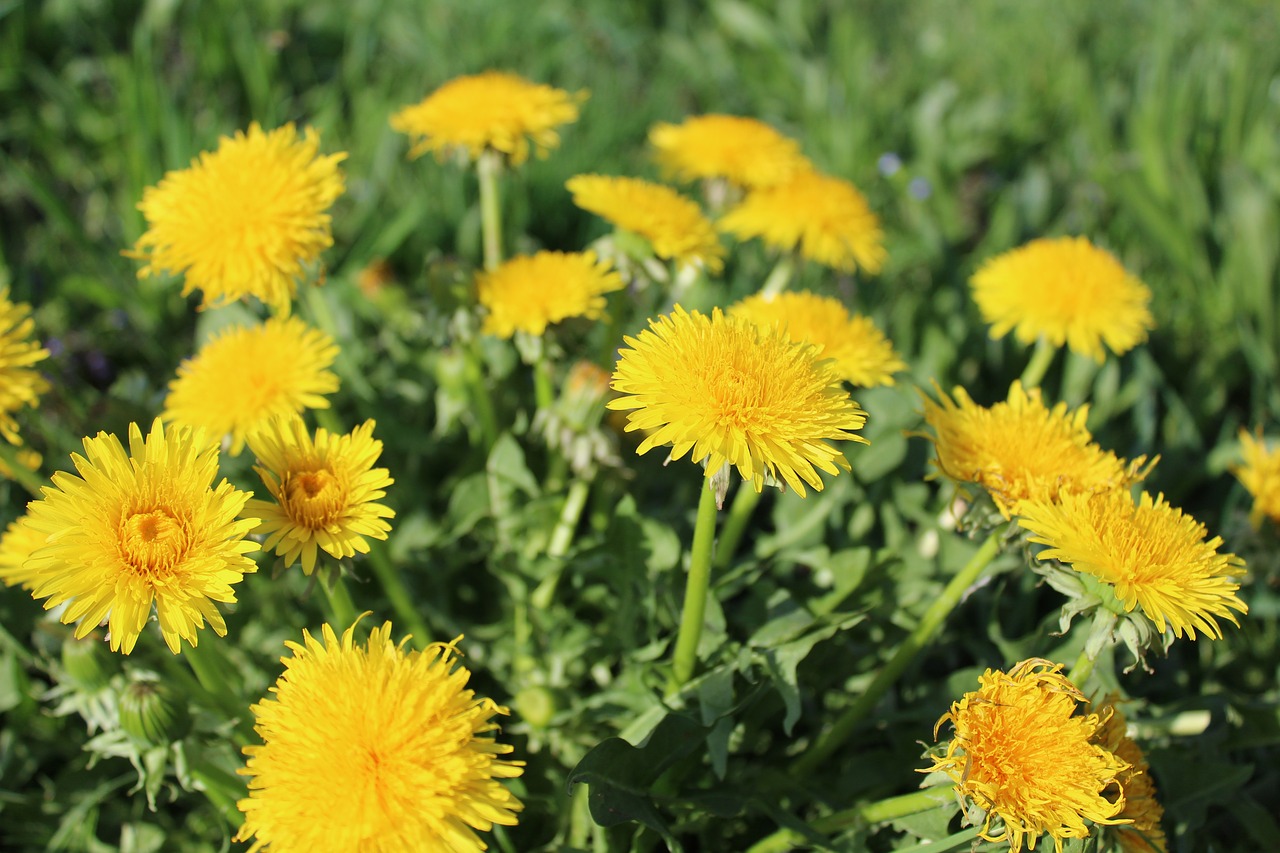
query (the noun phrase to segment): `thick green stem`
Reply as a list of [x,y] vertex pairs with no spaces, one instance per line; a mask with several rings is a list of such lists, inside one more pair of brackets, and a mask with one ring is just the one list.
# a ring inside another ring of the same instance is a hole
[[554,394],[552,378],[552,367],[545,353],[545,347],[541,347],[536,360],[533,365],[535,396],[537,406],[539,410],[545,410],[550,408],[554,401]]
[[42,497],[42,487],[46,484],[42,477],[22,464],[18,458],[19,448],[0,438],[0,459],[10,470],[9,476],[31,495],[38,499]]
[[[856,806],[814,820],[811,825],[815,832],[826,835],[861,826],[866,827],[929,811],[939,807],[952,798],[950,783],[940,786],[919,790],[908,794]],[[783,853],[805,843],[806,839],[800,833],[787,829],[781,829],[751,847],[747,853]]]
[[1082,686],[1083,681],[1087,680],[1093,671],[1095,664],[1095,660],[1088,655],[1087,650],[1082,650],[1067,676],[1068,680],[1078,688]]
[[1038,341],[1031,357],[1020,379],[1022,386],[1026,389],[1038,387],[1057,352],[1057,348],[1048,342],[1045,338],[1041,337]]
[[499,188],[499,179],[502,169],[502,154],[492,149],[485,149],[477,160],[477,172],[479,183],[483,248],[485,269],[492,271],[500,265],[502,260],[502,230]]
[[794,271],[794,254],[786,253],[781,256],[760,290],[760,296],[774,296],[784,291]]
[[548,548],[548,555],[554,558],[563,557],[567,552],[580,519],[590,490],[590,481],[578,477],[571,485]]
[[756,491],[752,485],[744,481],[738,484],[737,491],[724,522],[713,562],[713,568],[719,570],[728,566],[747,527],[752,515],[760,500],[762,493]]
[[812,772],[849,738],[861,721],[874,707],[923,648],[933,639],[948,615],[995,557],[1008,524],[1004,524],[990,533],[988,538],[970,560],[951,580],[940,595],[930,605],[915,628],[902,643],[892,657],[876,675],[863,694],[843,712],[831,729],[801,756],[793,765],[793,775],[804,776]]
[[680,626],[673,658],[673,671],[670,686],[673,691],[679,689],[692,677],[696,664],[698,646],[703,626],[707,596],[709,591],[716,522],[716,497],[709,480],[704,479],[700,491],[700,497],[691,552],[691,557]]
[[359,613],[338,567],[334,566],[328,577],[320,578],[320,585],[324,591],[328,602],[331,625],[339,635],[354,624]]
[[414,647],[422,649],[431,642],[432,632],[426,620],[415,606],[411,594],[384,549],[375,546],[369,553],[368,563],[387,597],[398,620],[412,634]]

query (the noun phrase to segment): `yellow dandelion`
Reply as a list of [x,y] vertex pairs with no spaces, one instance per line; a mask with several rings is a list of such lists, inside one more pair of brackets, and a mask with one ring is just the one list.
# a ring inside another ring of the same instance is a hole
[[1057,347],[1067,344],[1072,350],[1100,362],[1104,360],[1103,342],[1118,356],[1144,341],[1155,324],[1147,306],[1152,295],[1147,287],[1127,271],[1114,256],[1080,237],[1038,239],[986,261],[971,278],[972,293],[985,322],[991,324],[991,338],[1001,338],[1013,330],[1018,340],[1029,344],[1042,337]]
[[839,300],[804,291],[748,297],[730,308],[730,315],[744,318],[762,328],[776,328],[792,339],[814,344],[823,358],[832,358],[836,363],[836,370],[844,380],[861,387],[894,384],[893,374],[908,368],[894,350],[890,341],[867,316],[851,314]]
[[638,235],[649,242],[657,256],[683,265],[704,266],[714,274],[723,268],[724,247],[720,244],[714,229],[697,204],[669,187],[636,178],[578,175],[566,183],[577,206],[600,216],[618,228]]
[[1119,820],[1128,821],[1109,827],[1108,831],[1126,853],[1167,853],[1167,840],[1162,827],[1163,813],[1145,755],[1133,739],[1127,736],[1125,717],[1114,703],[1114,697],[1107,697],[1099,714],[1105,721],[1093,740],[1129,766],[1116,776],[1124,796],[1124,808],[1118,816]]
[[488,849],[475,832],[516,824],[522,804],[499,780],[521,776],[523,762],[501,758],[513,749],[494,740],[495,717],[509,711],[465,688],[471,673],[457,664],[454,644],[437,643],[418,653],[390,640],[391,624],[373,629],[366,645],[355,645],[353,625],[338,638],[330,625],[323,626],[323,643],[304,631],[302,644],[287,642],[293,657],[284,658],[285,671],[271,690],[274,694],[252,707],[262,745],[246,746],[249,796],[237,804],[246,817],[237,840],[254,841],[250,850],[409,853],[425,850],[471,853]]
[[220,637],[226,634],[225,623],[215,604],[236,601],[232,586],[257,568],[247,554],[259,549],[257,543],[243,538],[258,522],[257,518],[237,519],[250,493],[234,489],[225,479],[211,488],[218,471],[218,448],[200,432],[181,427],[165,429],[157,418],[145,438],[136,424],[130,424],[128,453],[117,437],[104,432],[83,440],[85,455],[71,455],[79,475],[56,472],[42,499],[29,504],[25,524],[47,541],[23,563],[23,572],[35,572],[33,597],[46,600],[46,610],[67,603],[60,617],[63,623],[79,622],[74,636],[84,637],[105,619],[109,620],[111,650],[130,654],[154,606],[162,634],[171,651],[178,653],[183,639],[193,646],[206,620]]
[[831,362],[816,360],[814,348],[714,310],[711,317],[676,306],[674,312],[650,321],[650,328],[624,340],[631,349],[623,350],[613,376],[613,388],[625,396],[608,402],[610,409],[631,410],[627,429],[649,432],[636,451],[641,455],[654,447],[670,445],[673,460],[688,454],[694,463],[705,461],[707,478],[729,464],[760,493],[765,482],[780,479],[803,497],[806,483],[818,492],[824,487],[816,468],[835,476],[841,468],[851,470],[848,460],[827,439],[869,443],[853,432],[865,424],[866,414],[847,394]]
[[1161,632],[1168,624],[1178,638],[1185,633],[1194,640],[1197,629],[1212,638],[1222,637],[1215,616],[1239,624],[1232,610],[1247,613],[1247,606],[1235,595],[1240,586],[1232,578],[1244,572],[1244,561],[1230,553],[1217,553],[1223,541],[1218,536],[1206,541],[1206,528],[1190,516],[1143,491],[1137,505],[1127,490],[1117,489],[1093,495],[1060,493],[1056,501],[1031,500],[1019,505],[1020,525],[1033,533],[1029,541],[1050,546],[1037,555],[1040,560],[1057,560],[1109,584],[1126,613],[1139,607]]
[[170,382],[163,418],[174,423],[205,428],[213,435],[231,437],[230,453],[238,456],[248,434],[277,417],[300,413],[307,408],[328,408],[329,402],[323,396],[339,389],[338,377],[329,370],[339,351],[329,336],[295,318],[273,318],[258,326],[226,329],[205,343],[194,357],[180,364],[176,379]]
[[477,298],[487,312],[482,330],[487,334],[509,339],[518,331],[534,335],[543,335],[547,326],[572,317],[599,318],[603,314],[606,302],[603,294],[620,289],[625,285],[621,277],[608,262],[599,260],[594,252],[572,253],[542,251],[534,255],[513,257],[491,272],[477,274]]
[[245,511],[262,519],[255,532],[266,535],[263,549],[283,556],[287,568],[300,558],[305,575],[313,572],[319,548],[339,559],[370,551],[366,537],[385,541],[391,526],[383,519],[395,517],[393,510],[375,501],[385,496],[385,488],[394,482],[385,468],[373,468],[382,450],[382,443],[371,436],[375,423],[371,419],[348,434],[336,435],[319,428],[313,439],[299,417],[281,418],[249,436],[248,443],[260,464],[254,467],[274,501],[250,500]]
[[803,257],[845,272],[860,268],[873,275],[880,271],[887,256],[879,221],[860,192],[850,182],[814,171],[801,171],[784,183],[755,189],[718,221],[719,229],[744,241],[759,236],[768,246],[784,251],[798,250]]
[[33,340],[34,322],[30,315],[30,307],[23,303],[10,302],[8,286],[0,287],[0,435],[12,444],[21,444],[14,413],[27,406],[37,407],[40,395],[49,389],[49,384],[32,366],[48,357],[50,353]]
[[985,488],[1006,520],[1016,513],[1019,503],[1027,499],[1058,500],[1062,495],[1098,492],[1127,487],[1146,475],[1145,456],[1127,464],[1094,443],[1086,425],[1087,405],[1071,413],[1063,402],[1046,409],[1038,388],[1026,390],[1015,380],[1005,401],[988,408],[976,405],[962,387],[953,389],[954,401],[937,387],[938,403],[924,396],[924,417],[936,435],[927,437],[934,443],[937,455],[935,464],[942,474],[959,483],[973,483]]
[[146,262],[138,276],[169,273],[185,275],[183,296],[199,288],[203,293],[202,308],[219,306],[252,295],[281,315],[288,315],[298,280],[332,242],[329,209],[345,188],[338,164],[347,154],[319,155],[319,135],[309,128],[299,140],[293,124],[266,133],[254,122],[247,132],[221,138],[217,151],[202,153],[187,169],[168,172],[156,187],[147,188],[139,205],[149,227],[128,255]]
[[663,170],[681,181],[722,178],[736,185],[749,188],[779,184],[798,172],[812,169],[811,164],[801,153],[799,144],[757,119],[719,114],[709,114],[687,118],[680,124],[658,123],[650,130],[649,141]]
[[1232,466],[1232,472],[1254,499],[1250,519],[1255,528],[1259,527],[1265,516],[1280,524],[1280,450],[1268,449],[1259,430],[1256,441],[1246,430],[1241,430],[1239,435],[1244,465]]
[[401,109],[389,120],[393,129],[416,139],[410,152],[412,158],[430,151],[442,158],[453,149],[463,149],[473,158],[477,158],[488,148],[505,154],[513,164],[523,163],[528,157],[531,143],[540,158],[559,145],[557,127],[578,120],[579,104],[587,98],[586,90],[574,94],[543,84],[537,84],[510,73],[490,71],[479,74],[459,77],[446,83],[419,103]]
[[956,791],[986,813],[979,836],[990,842],[1007,841],[1015,853],[1025,845],[1031,850],[1046,832],[1060,853],[1064,839],[1089,837],[1090,827],[1085,821],[1106,825],[1116,824],[1126,801],[1117,791],[1117,778],[1129,765],[1094,741],[1102,722],[1098,715],[1078,713],[1087,700],[1061,672],[1061,665],[1034,658],[1015,665],[1007,674],[989,669],[979,678],[980,687],[952,705],[935,727],[935,735],[944,722],[950,722],[955,732],[942,755],[935,756],[927,772],[942,771],[956,782]]
[[45,544],[47,535],[29,525],[24,517],[10,523],[0,538],[0,581],[7,586],[20,586],[24,589],[32,589],[37,575],[36,569],[27,567],[26,562],[33,552]]

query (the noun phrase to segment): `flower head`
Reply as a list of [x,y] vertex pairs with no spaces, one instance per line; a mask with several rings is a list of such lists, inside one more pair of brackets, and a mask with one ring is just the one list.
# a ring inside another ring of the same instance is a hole
[[772,185],[785,181],[797,172],[811,169],[809,162],[801,153],[798,143],[756,119],[719,114],[688,117],[680,124],[658,123],[650,130],[649,139],[659,163],[666,172],[683,181],[716,178],[723,178],[734,184],[747,188]]
[[727,317],[717,308],[710,317],[676,306],[674,312],[650,321],[650,328],[624,340],[630,349],[623,351],[613,376],[613,388],[625,396],[608,402],[609,409],[631,410],[627,430],[651,431],[637,450],[641,455],[656,446],[671,445],[673,460],[688,454],[693,462],[705,461],[708,478],[729,464],[759,492],[767,480],[780,479],[803,497],[806,484],[819,491],[824,487],[815,468],[833,475],[851,468],[843,453],[825,440],[868,441],[852,432],[864,426],[866,415],[848,395],[830,362],[818,361],[811,345],[795,342],[770,330],[761,330],[745,320]]
[[1253,498],[1250,520],[1255,528],[1259,527],[1265,516],[1280,524],[1280,450],[1267,448],[1260,431],[1256,439],[1245,430],[1241,430],[1239,435],[1244,465],[1232,467],[1233,473]]
[[360,850],[383,853],[437,850],[471,853],[487,849],[476,833],[500,825],[515,825],[522,805],[498,780],[520,776],[523,763],[500,758],[513,748],[495,742],[493,717],[509,711],[465,688],[471,673],[456,664],[454,644],[433,644],[419,653],[390,640],[390,622],[372,631],[365,646],[354,643],[354,625],[338,638],[330,625],[323,626],[323,643],[304,631],[302,644],[288,642],[293,657],[283,659],[286,669],[271,691],[275,694],[252,707],[262,745],[246,746],[249,797],[237,803],[246,818],[238,839],[254,841],[250,850]]
[[462,149],[475,159],[487,148],[505,154],[514,165],[527,161],[531,142],[538,155],[544,156],[559,144],[558,126],[577,121],[579,105],[588,96],[584,90],[574,94],[547,85],[534,83],[514,74],[488,70],[480,74],[459,77],[447,82],[419,103],[401,109],[390,120],[392,129],[417,138],[409,154],[413,158],[432,150],[440,158],[452,149]]
[[955,732],[942,755],[935,756],[930,771],[943,771],[955,781],[957,792],[986,813],[979,837],[992,842],[1007,841],[1015,853],[1025,845],[1031,850],[1042,835],[1048,833],[1060,853],[1065,838],[1085,838],[1091,833],[1086,821],[1107,825],[1116,823],[1126,799],[1116,795],[1117,776],[1129,766],[1094,740],[1103,721],[1095,714],[1077,713],[1087,700],[1054,664],[1034,658],[1015,665],[1008,674],[988,669],[979,680],[979,690],[965,694],[939,721],[934,731],[949,721]]
[[382,451],[382,443],[372,438],[374,423],[371,419],[348,434],[335,435],[318,428],[314,440],[299,417],[279,418],[249,436],[248,444],[260,463],[255,468],[274,501],[250,500],[246,510],[262,519],[255,532],[267,535],[262,549],[282,555],[287,568],[300,558],[305,575],[313,573],[319,548],[336,558],[345,558],[370,551],[365,536],[385,541],[391,526],[383,519],[395,517],[393,510],[377,502],[393,482],[385,468],[372,468]]
[[21,444],[13,413],[26,406],[38,406],[38,396],[48,390],[49,384],[32,366],[48,357],[50,353],[32,339],[34,324],[28,305],[10,302],[8,287],[0,287],[0,435],[13,444]]
[[35,569],[26,567],[26,561],[34,551],[45,544],[47,536],[27,523],[24,516],[10,523],[0,538],[0,581],[7,586],[21,585],[25,589],[31,589],[37,575]]
[[221,138],[217,151],[203,153],[187,169],[168,172],[157,186],[147,189],[139,206],[149,226],[129,255],[146,262],[138,275],[185,273],[183,296],[198,288],[203,291],[202,307],[218,306],[252,295],[280,314],[288,315],[298,279],[332,242],[329,209],[345,188],[338,164],[347,154],[319,155],[319,134],[308,128],[300,141],[292,124],[266,133],[254,122],[247,132]]
[[578,175],[566,183],[577,206],[603,217],[618,228],[641,236],[649,242],[657,256],[684,265],[704,266],[713,273],[722,270],[724,251],[711,224],[696,203],[668,187],[636,178]]
[[1116,354],[1122,354],[1145,340],[1154,323],[1147,306],[1152,295],[1147,287],[1125,270],[1115,257],[1080,237],[1038,239],[987,261],[971,278],[972,293],[985,321],[991,325],[991,338],[1001,338],[1013,330],[1018,340],[1029,344],[1042,337],[1059,347],[1066,343],[1072,350],[1100,362],[1104,360],[1103,342]]
[[237,519],[250,493],[235,489],[225,480],[211,487],[218,470],[218,448],[200,432],[181,427],[165,429],[157,418],[145,438],[136,424],[130,424],[128,453],[116,437],[103,432],[83,440],[85,455],[71,455],[79,475],[56,472],[42,500],[31,502],[24,524],[47,539],[23,563],[23,572],[33,572],[33,597],[46,600],[46,609],[67,603],[61,622],[79,622],[74,636],[84,637],[104,619],[109,620],[111,650],[130,654],[154,606],[162,633],[171,651],[178,653],[183,639],[193,646],[206,619],[219,637],[226,634],[225,622],[214,603],[236,601],[232,586],[257,569],[248,553],[258,550],[258,544],[243,537],[259,522],[256,518]]
[[297,318],[272,319],[259,326],[229,328],[207,341],[194,357],[180,364],[176,377],[170,384],[163,417],[174,423],[206,428],[213,436],[231,435],[230,453],[238,456],[249,433],[280,416],[299,413],[308,408],[328,408],[329,402],[322,396],[338,390],[338,377],[328,369],[339,352],[329,335],[309,327]]
[[791,339],[814,344],[822,357],[834,359],[841,378],[857,386],[894,385],[893,374],[908,367],[894,351],[890,342],[868,317],[850,314],[846,307],[837,299],[803,291],[748,297],[730,308],[730,315],[744,318],[763,328],[776,328]]
[[1124,794],[1124,807],[1117,819],[1127,822],[1108,827],[1108,831],[1126,853],[1167,853],[1167,840],[1162,827],[1163,809],[1156,796],[1156,789],[1149,770],[1149,766],[1141,749],[1134,740],[1127,735],[1125,717],[1114,703],[1114,697],[1108,697],[1099,713],[1104,722],[1095,735],[1094,741],[1130,766],[1118,774],[1117,779]]
[[573,253],[543,251],[531,256],[516,256],[490,272],[483,272],[477,275],[477,297],[487,311],[483,329],[485,333],[509,339],[518,331],[537,336],[544,333],[547,326],[572,317],[600,318],[606,305],[603,294],[620,289],[624,286],[621,276],[605,261],[600,261],[593,252]]
[[1005,401],[988,408],[976,405],[962,387],[954,388],[954,401],[934,385],[940,400],[924,399],[926,422],[933,428],[938,470],[954,481],[982,485],[1006,519],[1016,512],[1020,501],[1038,498],[1054,502],[1063,494],[1088,493],[1126,487],[1145,476],[1145,456],[1128,464],[1095,444],[1086,426],[1087,405],[1071,413],[1062,402],[1050,410],[1043,405],[1039,389],[1024,390],[1015,380]]
[[784,183],[755,189],[718,221],[719,228],[743,241],[759,236],[768,246],[784,251],[798,250],[803,257],[841,271],[852,272],[859,267],[873,274],[880,271],[886,257],[880,223],[863,196],[850,182],[814,171],[801,171]]
[[1195,638],[1197,629],[1212,638],[1222,637],[1215,616],[1238,624],[1233,611],[1247,612],[1247,607],[1235,594],[1240,585],[1232,579],[1243,572],[1243,562],[1233,554],[1217,552],[1223,541],[1218,537],[1205,541],[1206,528],[1194,519],[1144,491],[1136,506],[1128,490],[1117,489],[1097,494],[1060,494],[1056,501],[1035,499],[1019,504],[1020,525],[1033,533],[1029,541],[1050,546],[1037,555],[1040,560],[1059,560],[1110,585],[1126,613],[1139,607],[1161,632],[1170,625],[1175,635]]

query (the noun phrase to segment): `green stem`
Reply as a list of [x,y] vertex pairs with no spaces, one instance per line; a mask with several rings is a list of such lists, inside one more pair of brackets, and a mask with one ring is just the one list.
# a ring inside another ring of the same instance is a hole
[[554,402],[554,393],[551,372],[551,365],[545,354],[545,347],[541,347],[536,360],[533,365],[536,404],[539,410],[548,410]]
[[553,558],[562,558],[567,552],[580,519],[590,490],[590,481],[577,477],[571,485],[548,547],[548,555]]
[[673,658],[673,670],[670,687],[674,691],[683,686],[691,677],[695,668],[699,641],[701,635],[710,580],[716,521],[716,497],[709,480],[704,478],[700,490],[700,498],[691,551],[691,557],[680,626]]
[[[811,825],[814,831],[820,834],[828,835],[851,828],[868,827],[939,808],[951,799],[951,782],[942,785],[879,801],[861,804],[814,820]],[[781,829],[750,847],[748,853],[784,853],[807,841],[803,835],[790,829]]]
[[320,584],[325,593],[328,604],[332,626],[339,635],[354,624],[359,614],[338,566],[333,566],[327,577],[321,577]]
[[1068,680],[1078,688],[1082,686],[1083,681],[1089,678],[1094,669],[1095,660],[1087,655],[1087,650],[1082,650],[1067,676]]
[[744,481],[738,484],[737,491],[724,522],[713,562],[713,568],[719,570],[727,568],[746,529],[753,513],[760,500],[762,492],[758,492],[748,483]]
[[43,497],[42,488],[46,483],[37,473],[29,469],[18,460],[19,448],[0,438],[0,459],[10,470],[10,477],[25,489],[29,494],[38,499]]
[[794,271],[794,255],[788,252],[782,255],[761,288],[760,295],[765,296],[775,296],[784,291]]
[[415,647],[422,649],[431,642],[432,632],[424,617],[414,605],[411,594],[383,548],[374,547],[370,550],[368,563],[387,597],[398,620],[412,634]]
[[973,585],[998,553],[1001,539],[1008,528],[1007,523],[995,529],[969,561],[951,580],[940,595],[930,605],[915,628],[907,637],[861,695],[841,715],[831,729],[793,763],[793,775],[803,776],[811,773],[848,739],[862,719],[869,713],[917,655],[936,635],[948,615],[960,601],[965,592]]
[[1057,348],[1048,342],[1045,338],[1041,337],[1038,341],[1035,349],[1020,379],[1022,386],[1026,389],[1038,387],[1053,359],[1057,352]]
[[501,210],[499,192],[499,179],[502,169],[502,155],[495,150],[485,149],[477,160],[477,172],[479,183],[483,248],[485,269],[491,271],[498,267],[502,260],[502,237]]
[[471,393],[472,401],[486,455],[496,442],[498,434],[497,419],[487,383],[481,352],[481,338],[475,335],[464,349],[465,357],[465,373]]

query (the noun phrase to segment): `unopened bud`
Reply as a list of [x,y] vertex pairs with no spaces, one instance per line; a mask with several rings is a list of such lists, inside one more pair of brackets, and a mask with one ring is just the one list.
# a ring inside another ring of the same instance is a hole
[[152,680],[136,680],[129,684],[120,698],[119,713],[121,728],[134,739],[149,745],[159,745],[182,739],[191,729],[191,717],[187,702],[162,683]]

